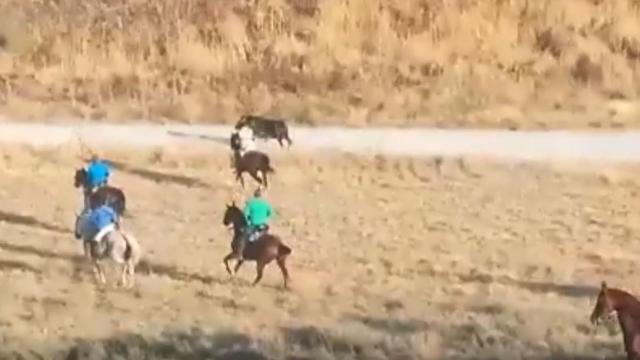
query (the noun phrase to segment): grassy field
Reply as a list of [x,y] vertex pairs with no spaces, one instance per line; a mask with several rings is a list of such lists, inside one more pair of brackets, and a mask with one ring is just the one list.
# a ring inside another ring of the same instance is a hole
[[234,122],[244,112],[279,116],[299,124],[392,125],[428,125],[446,127],[579,128],[636,127],[640,122],[638,97],[640,46],[640,7],[636,0],[540,0],[390,0],[257,0],[251,1],[195,0],[168,1],[98,0],[79,2],[74,0],[42,1],[4,0],[0,6],[0,114],[27,120],[66,117],[124,121],[147,118],[157,121],[172,119],[191,122]]
[[638,244],[635,234],[640,232],[637,167],[621,167],[492,163],[480,159],[446,160],[439,169],[431,161],[402,158],[358,157],[326,154],[312,158],[289,152],[273,156],[277,173],[267,194],[277,211],[272,230],[294,249],[289,262],[293,290],[283,293],[277,266],[268,266],[263,283],[253,289],[247,285],[255,276],[253,263],[245,265],[235,282],[229,279],[220,260],[228,252],[230,235],[221,222],[225,203],[247,197],[234,182],[224,153],[217,157],[179,149],[108,154],[117,168],[112,182],[126,190],[131,217],[125,224],[142,241],[145,262],[139,267],[137,287],[131,291],[94,287],[89,270],[80,260],[81,248],[69,231],[81,200],[72,185],[72,169],[83,160],[75,149],[37,150],[26,148],[1,148],[0,162],[4,170],[0,182],[0,357],[66,359],[142,359],[486,359],[598,359],[622,354],[622,344],[616,323],[594,329],[588,321],[600,280],[639,293],[636,281]]

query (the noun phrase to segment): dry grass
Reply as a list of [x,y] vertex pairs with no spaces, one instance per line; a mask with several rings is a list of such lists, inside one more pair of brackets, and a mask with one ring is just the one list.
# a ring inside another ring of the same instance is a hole
[[637,167],[588,169],[563,165],[492,164],[481,160],[445,161],[439,177],[431,161],[407,159],[317,156],[313,159],[288,153],[275,157],[277,174],[267,195],[277,208],[273,230],[294,248],[290,262],[293,291],[280,292],[281,277],[275,266],[268,267],[262,285],[252,289],[246,285],[254,276],[254,264],[246,264],[235,282],[229,280],[220,260],[228,251],[229,234],[220,223],[225,202],[243,197],[229,170],[226,154],[183,155],[184,149],[109,155],[119,163],[113,182],[126,190],[132,217],[125,222],[143,243],[146,264],[139,269],[138,286],[133,292],[94,288],[89,271],[77,261],[82,249],[64,229],[71,226],[80,195],[71,187],[72,168],[81,160],[74,149],[34,150],[22,148],[0,150],[3,175],[0,179],[0,323],[2,350],[32,356],[27,347],[49,359],[53,350],[64,356],[79,338],[78,350],[90,354],[66,359],[113,358],[138,359],[472,359],[484,358],[585,359],[621,354],[622,344],[615,325],[593,330],[587,320],[601,279],[637,293],[640,289],[632,280],[637,268],[640,228]]
[[57,1],[31,1],[5,0],[0,7],[0,98],[2,113],[26,120],[65,116],[123,121],[142,118],[169,119],[198,122],[231,122],[247,111],[284,117],[299,123],[363,126],[374,124],[531,128],[537,127],[634,127],[640,123],[638,102],[640,45],[640,14],[637,0],[574,0],[570,1],[494,0],[252,0],[238,1],[210,0],[152,1],[129,0]]

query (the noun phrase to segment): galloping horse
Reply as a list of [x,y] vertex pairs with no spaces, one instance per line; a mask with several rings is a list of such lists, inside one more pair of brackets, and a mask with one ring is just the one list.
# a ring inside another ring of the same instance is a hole
[[[252,285],[253,287],[261,280],[265,266],[275,259],[282,273],[284,281],[284,289],[288,288],[289,273],[286,264],[286,259],[292,252],[291,248],[285,245],[277,235],[267,233],[262,235],[256,240],[246,244],[243,254],[245,260],[257,261],[257,276]],[[236,274],[244,261],[237,259],[236,251],[240,237],[247,231],[248,225],[243,213],[233,202],[231,205],[226,205],[226,209],[222,223],[226,226],[232,225],[234,233],[231,245],[231,253],[223,259],[227,272],[231,275]],[[232,273],[228,263],[232,259],[238,260],[233,273]]]
[[126,208],[126,199],[122,190],[118,188],[108,185],[102,187],[92,193],[89,191],[90,187],[88,181],[86,169],[81,168],[76,170],[74,177],[74,186],[77,188],[82,186],[85,199],[85,204],[88,204],[92,198],[101,204],[109,204],[119,216],[123,216]]
[[[273,173],[276,171],[271,167],[268,155],[259,151],[248,151],[242,155],[240,153],[240,143],[238,134],[232,134],[230,141],[231,148],[233,153],[233,164],[236,174],[236,180],[240,182],[244,189],[244,182],[243,173],[247,172],[260,184],[268,187],[267,173]],[[260,171],[262,175],[262,180],[258,175],[258,171]]]
[[253,130],[257,137],[265,140],[272,139],[276,139],[282,148],[284,139],[288,142],[288,147],[292,146],[292,141],[289,136],[288,128],[284,120],[280,119],[269,118],[261,116],[251,115],[243,115],[237,123],[236,127],[249,126]]
[[[119,228],[106,234],[99,243],[95,242],[86,231],[86,227],[88,216],[88,212],[84,212],[76,216],[75,238],[79,240],[82,238],[85,255],[92,263],[93,267],[93,271],[96,281],[106,284],[106,278],[100,262],[107,257],[116,263],[122,265],[121,280],[122,286],[134,286],[135,267],[139,263],[141,256],[141,248],[139,243],[133,235]],[[127,274],[129,279],[131,281],[127,281]],[[94,205],[91,209],[95,209]]]
[[600,291],[597,298],[596,304],[592,312],[590,319],[593,324],[597,325],[601,318],[609,317],[613,312],[617,313],[618,321],[622,332],[625,351],[629,360],[640,360],[640,302],[633,296],[629,293],[623,290],[614,288],[608,288],[606,283],[602,282]]

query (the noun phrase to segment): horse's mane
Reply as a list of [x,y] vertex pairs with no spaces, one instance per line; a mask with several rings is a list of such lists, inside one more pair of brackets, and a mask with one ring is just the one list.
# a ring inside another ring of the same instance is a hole
[[607,291],[610,297],[613,293],[614,296],[619,297],[625,311],[634,316],[640,318],[640,301],[634,296],[630,293],[624,290],[616,288],[608,288]]
[[241,208],[234,204],[235,205],[231,206],[231,209],[238,214],[239,217],[245,225],[247,221]]

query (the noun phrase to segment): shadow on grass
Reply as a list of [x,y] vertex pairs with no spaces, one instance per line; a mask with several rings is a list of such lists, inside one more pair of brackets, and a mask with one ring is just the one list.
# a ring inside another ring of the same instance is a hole
[[32,216],[28,215],[23,215],[5,211],[0,210],[0,221],[12,224],[38,228],[62,234],[67,234],[72,233],[72,229],[65,228],[57,225],[44,222]]
[[485,284],[494,283],[499,283],[519,287],[535,293],[555,293],[559,295],[576,298],[592,298],[598,295],[600,288],[596,286],[569,284],[560,284],[549,282],[532,281],[512,278],[504,276],[495,276],[488,274],[475,273],[471,274],[462,274],[458,275],[461,281],[466,282],[476,282]]
[[117,170],[141,177],[156,182],[162,182],[175,184],[190,187],[195,187],[208,189],[212,186],[199,179],[184,175],[172,174],[136,167],[119,161],[109,160],[109,164],[113,166]]
[[578,284],[564,284],[545,281],[525,280],[503,275],[496,275],[475,271],[468,273],[450,273],[429,269],[423,272],[430,276],[443,277],[452,278],[452,282],[491,284],[500,284],[512,286],[527,290],[533,293],[543,293],[541,294],[555,293],[559,295],[574,298],[594,298],[600,290],[599,286],[584,285]]
[[428,330],[432,327],[425,321],[417,319],[404,319],[380,318],[371,316],[353,315],[349,315],[347,319],[361,323],[373,329],[391,334],[398,335],[415,333]]
[[[189,282],[196,281],[206,284],[218,283],[222,284],[226,282],[221,279],[206,275],[184,271],[175,266],[158,263],[142,259],[136,269],[136,275],[142,274],[151,275],[151,274],[165,276],[175,281]],[[86,263],[86,259],[81,253],[73,254],[66,252],[58,252],[47,249],[43,247],[37,247],[29,245],[11,243],[0,240],[0,250],[20,254],[34,255],[43,258],[49,259],[70,261],[78,266],[75,271],[81,271],[82,264]],[[0,266],[19,268],[24,271],[38,272],[36,268],[29,268],[16,262],[3,262]]]
[[178,131],[169,130],[167,133],[172,136],[186,138],[196,139],[215,142],[222,145],[230,146],[230,142],[229,137],[224,137],[207,135],[187,133]]
[[[68,345],[54,349],[42,350],[27,349],[10,352],[0,353],[0,359],[42,359],[65,360],[120,359],[157,359],[188,360],[205,359],[228,360],[261,360],[282,359],[286,360],[339,359],[391,359],[395,360],[424,359],[437,359],[448,360],[522,358],[537,360],[573,360],[618,359],[617,349],[607,344],[594,344],[593,348],[598,350],[590,354],[570,354],[554,351],[543,354],[523,355],[517,343],[513,344],[511,352],[498,348],[479,348],[470,343],[464,346],[448,344],[446,337],[437,353],[430,353],[424,343],[426,338],[415,337],[378,337],[361,330],[356,333],[349,335],[313,326],[283,327],[280,334],[274,334],[278,341],[273,341],[234,331],[207,332],[197,328],[180,331],[166,331],[155,337],[148,337],[131,333],[98,340],[79,339]],[[614,353],[616,357],[598,356],[594,353]],[[449,349],[453,355],[444,355]]]
[[13,260],[0,260],[0,272],[10,271],[14,270],[36,274],[42,274],[42,270],[39,269],[27,263],[21,261]]
[[[187,187],[194,187],[206,189],[210,189],[211,185],[197,178],[189,176],[176,174],[172,174],[159,171],[142,168],[120,161],[114,160],[106,160],[107,163],[115,169],[119,171],[144,178],[144,179],[160,183],[168,183],[175,184]],[[89,159],[84,159],[85,161],[89,161]]]
[[105,359],[167,359],[184,360],[207,359],[232,360],[263,360],[270,359],[257,350],[253,348],[253,340],[245,334],[229,332],[214,334],[208,334],[196,329],[184,332],[167,332],[155,339],[150,339],[134,334],[130,334],[99,341],[92,341],[82,340],[72,347],[57,354],[59,359],[72,360]]

